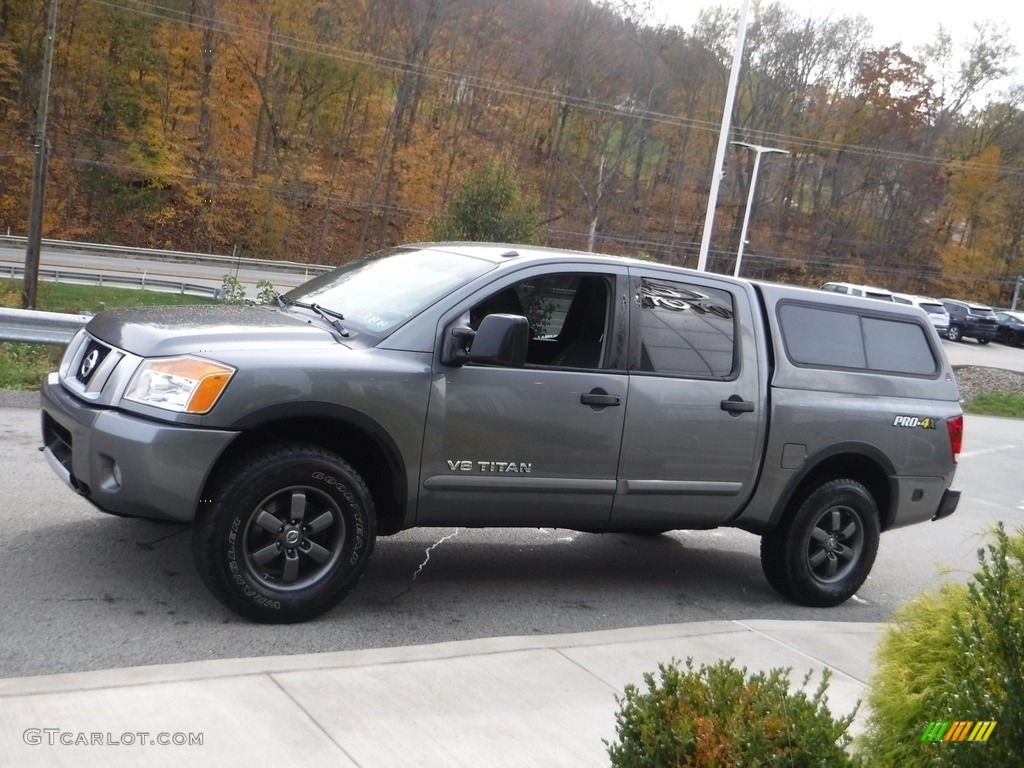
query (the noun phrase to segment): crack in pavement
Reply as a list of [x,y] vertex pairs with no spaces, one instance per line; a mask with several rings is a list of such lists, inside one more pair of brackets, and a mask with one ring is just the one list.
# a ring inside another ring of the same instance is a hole
[[431,552],[446,541],[458,535],[460,529],[456,529],[453,533],[444,536],[437,541],[425,550],[425,557],[423,561],[414,572],[407,588],[393,596],[388,602],[389,604],[395,602],[412,591],[413,585],[419,575],[430,560]]
[[430,552],[446,541],[458,535],[459,531],[458,529],[454,532],[443,537],[425,550],[425,559],[420,565],[414,573],[411,580],[414,581],[430,560]]

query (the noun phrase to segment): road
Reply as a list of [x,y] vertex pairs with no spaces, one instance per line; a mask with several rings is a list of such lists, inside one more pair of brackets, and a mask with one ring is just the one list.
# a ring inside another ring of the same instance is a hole
[[1024,524],[1024,475],[1019,471],[1024,432],[1021,422],[968,415],[957,484],[965,493],[959,511],[949,519],[885,533],[872,575],[855,599],[833,609],[809,609],[787,603],[769,588],[760,571],[757,537],[738,531],[674,532],[660,536],[598,535],[546,529],[423,529],[380,540],[374,558],[359,587],[334,611],[308,624],[274,627],[250,624],[221,607],[200,583],[191,561],[188,527],[114,518],[98,512],[59,483],[38,452],[38,416],[32,395],[18,398],[0,392],[0,403],[16,401],[29,407],[0,406],[0,550],[3,554],[2,619],[0,626],[0,678],[197,660],[372,648],[496,636],[561,633],[717,619],[821,619],[860,622],[884,621],[899,604],[942,580],[965,580],[976,567],[976,553],[987,527],[1003,519],[1011,529]]
[[[162,279],[216,288],[222,287],[224,275],[230,272],[246,289],[248,297],[255,298],[257,294],[256,284],[262,279],[268,279],[276,289],[289,289],[306,281],[310,277],[298,272],[259,270],[247,268],[235,269],[222,265],[194,264],[117,256],[105,256],[89,253],[79,253],[44,251],[40,254],[40,267],[46,269],[60,269],[74,272],[112,276],[123,275],[134,278]],[[23,250],[0,247],[0,276],[11,265],[24,266],[25,255]]]

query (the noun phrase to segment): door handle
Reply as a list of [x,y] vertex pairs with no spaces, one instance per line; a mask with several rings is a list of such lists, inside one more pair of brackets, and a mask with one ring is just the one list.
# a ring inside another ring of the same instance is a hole
[[595,408],[601,408],[619,406],[622,402],[620,396],[608,394],[604,389],[597,388],[588,393],[584,393],[580,395],[580,403]]
[[720,406],[722,410],[728,412],[733,416],[737,416],[743,413],[755,411],[753,402],[743,400],[741,396],[734,394],[727,399],[721,401]]

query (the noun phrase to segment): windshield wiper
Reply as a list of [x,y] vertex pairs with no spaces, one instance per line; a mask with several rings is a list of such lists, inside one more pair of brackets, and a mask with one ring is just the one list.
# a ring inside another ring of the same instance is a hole
[[290,306],[296,306],[311,310],[329,323],[343,337],[349,337],[350,333],[343,323],[345,316],[341,313],[324,307],[315,303],[307,303],[301,302],[287,298],[282,294],[277,295],[277,303],[283,308]]

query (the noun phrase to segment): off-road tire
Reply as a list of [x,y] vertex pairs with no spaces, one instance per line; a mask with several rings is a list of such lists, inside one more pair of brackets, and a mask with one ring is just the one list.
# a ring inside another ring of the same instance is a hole
[[301,622],[317,616],[337,605],[359,580],[373,552],[376,532],[375,508],[370,492],[358,473],[336,454],[313,444],[290,443],[261,448],[236,460],[215,483],[210,498],[202,501],[193,526],[192,547],[199,576],[220,602],[243,617],[263,623]]
[[867,578],[876,556],[880,537],[879,515],[874,499],[862,483],[849,479],[834,479],[819,486],[804,498],[794,514],[788,517],[778,529],[762,536],[761,545],[762,569],[770,585],[783,596],[803,605],[825,607],[841,604],[854,595]]

